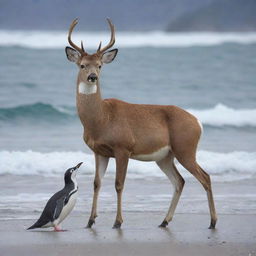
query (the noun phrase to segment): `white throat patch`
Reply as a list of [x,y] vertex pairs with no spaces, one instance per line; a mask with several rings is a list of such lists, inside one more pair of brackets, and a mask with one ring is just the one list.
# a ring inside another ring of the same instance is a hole
[[88,85],[83,82],[80,82],[78,88],[79,93],[81,94],[90,95],[88,94],[93,94],[97,92],[97,86],[96,84],[92,85]]

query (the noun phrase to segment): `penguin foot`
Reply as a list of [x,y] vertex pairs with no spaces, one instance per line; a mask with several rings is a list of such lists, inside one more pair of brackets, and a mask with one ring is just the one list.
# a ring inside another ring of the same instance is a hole
[[168,222],[165,220],[158,226],[161,228],[166,228],[168,226]]
[[86,228],[90,228],[94,225],[92,224],[95,224],[95,220],[93,219],[89,219],[88,223],[86,227]]
[[57,226],[54,227],[54,232],[66,232],[68,230],[64,230]]

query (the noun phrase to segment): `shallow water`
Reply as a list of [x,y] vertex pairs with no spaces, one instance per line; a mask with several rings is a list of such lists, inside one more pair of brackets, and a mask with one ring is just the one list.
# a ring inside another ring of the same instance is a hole
[[[52,195],[63,187],[62,175],[61,174],[56,177],[28,176],[23,176],[7,175],[1,176],[0,184],[1,188],[0,195],[0,220],[9,219],[35,219],[39,217],[47,201]],[[169,206],[173,191],[171,184],[164,176],[151,178],[149,177],[135,179],[128,173],[123,194],[123,210],[125,216],[125,212],[161,212],[163,218]],[[213,189],[216,208],[218,214],[255,214],[256,210],[256,193],[255,189],[256,179],[252,180],[233,182],[213,182]],[[176,210],[177,214],[183,213],[190,214],[207,214],[209,213],[206,193],[200,184],[193,178],[186,178],[186,183],[183,192]],[[93,176],[84,175],[78,174],[79,196],[74,211],[73,215],[85,216],[89,216],[92,202],[93,184]],[[114,186],[114,178],[112,174],[107,174],[103,181],[98,203],[100,215],[106,213],[113,212],[113,219],[116,209],[116,194]]]

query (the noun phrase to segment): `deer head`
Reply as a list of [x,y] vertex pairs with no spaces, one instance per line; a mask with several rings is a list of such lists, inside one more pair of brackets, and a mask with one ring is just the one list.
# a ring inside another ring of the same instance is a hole
[[77,46],[76,44],[72,42],[71,37],[72,32],[74,28],[78,22],[78,19],[75,19],[71,24],[69,29],[68,38],[69,43],[72,48],[67,46],[65,49],[68,60],[76,63],[79,68],[78,80],[88,86],[92,86],[96,84],[99,78],[101,68],[104,63],[111,63],[117,55],[118,49],[114,49],[109,51],[106,51],[114,45],[115,41],[115,30],[114,26],[109,19],[107,19],[111,32],[111,38],[109,42],[105,47],[101,48],[101,41],[96,53],[90,54],[85,51],[81,40],[81,47]]

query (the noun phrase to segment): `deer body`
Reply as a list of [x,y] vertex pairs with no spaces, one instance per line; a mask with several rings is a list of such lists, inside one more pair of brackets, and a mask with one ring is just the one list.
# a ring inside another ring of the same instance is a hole
[[97,216],[97,201],[102,179],[105,173],[108,163],[110,157],[115,158],[116,162],[116,179],[115,184],[117,195],[117,214],[114,228],[120,228],[123,221],[122,216],[122,194],[129,158],[145,161],[155,161],[160,168],[170,180],[175,188],[173,197],[167,214],[160,227],[166,227],[172,218],[184,185],[184,180],[179,173],[173,162],[175,157],[187,170],[193,174],[204,187],[207,193],[211,217],[211,221],[210,228],[214,228],[217,220],[211,187],[210,176],[196,163],[196,154],[197,146],[201,133],[201,126],[197,119],[192,115],[179,107],[172,106],[137,104],[132,104],[115,99],[102,99],[100,89],[99,80],[100,68],[103,63],[110,63],[115,57],[117,53],[117,49],[106,52],[114,43],[114,27],[108,19],[111,30],[111,39],[109,44],[101,50],[101,44],[95,54],[90,55],[84,51],[82,44],[80,48],[71,41],[71,34],[74,27],[77,23],[76,19],[71,25],[69,32],[69,42],[75,49],[68,47],[66,49],[67,56],[69,60],[75,62],[80,68],[77,81],[77,108],[79,117],[84,128],[84,141],[95,154],[96,169],[94,183],[94,192],[92,209],[90,218],[88,224],[88,228],[93,225]]
[[[154,161],[161,160],[161,155],[166,156],[168,152],[179,148],[179,139],[175,139],[178,137],[188,140],[195,140],[188,143],[196,146],[201,133],[201,129],[196,118],[187,112],[175,106],[148,105],[140,104],[132,104],[122,101],[114,99],[108,99],[102,100],[99,92],[94,95],[84,95],[78,92],[77,95],[77,104],[78,114],[84,127],[84,139],[87,145],[96,153],[106,157],[114,157],[115,149],[119,147],[125,147],[130,154],[130,158],[148,161]],[[191,137],[189,133],[193,133],[197,134],[196,138]],[[187,116],[185,120],[179,117],[183,115]],[[154,155],[155,152],[159,152],[159,155]],[[172,139],[172,134],[176,135]]]

